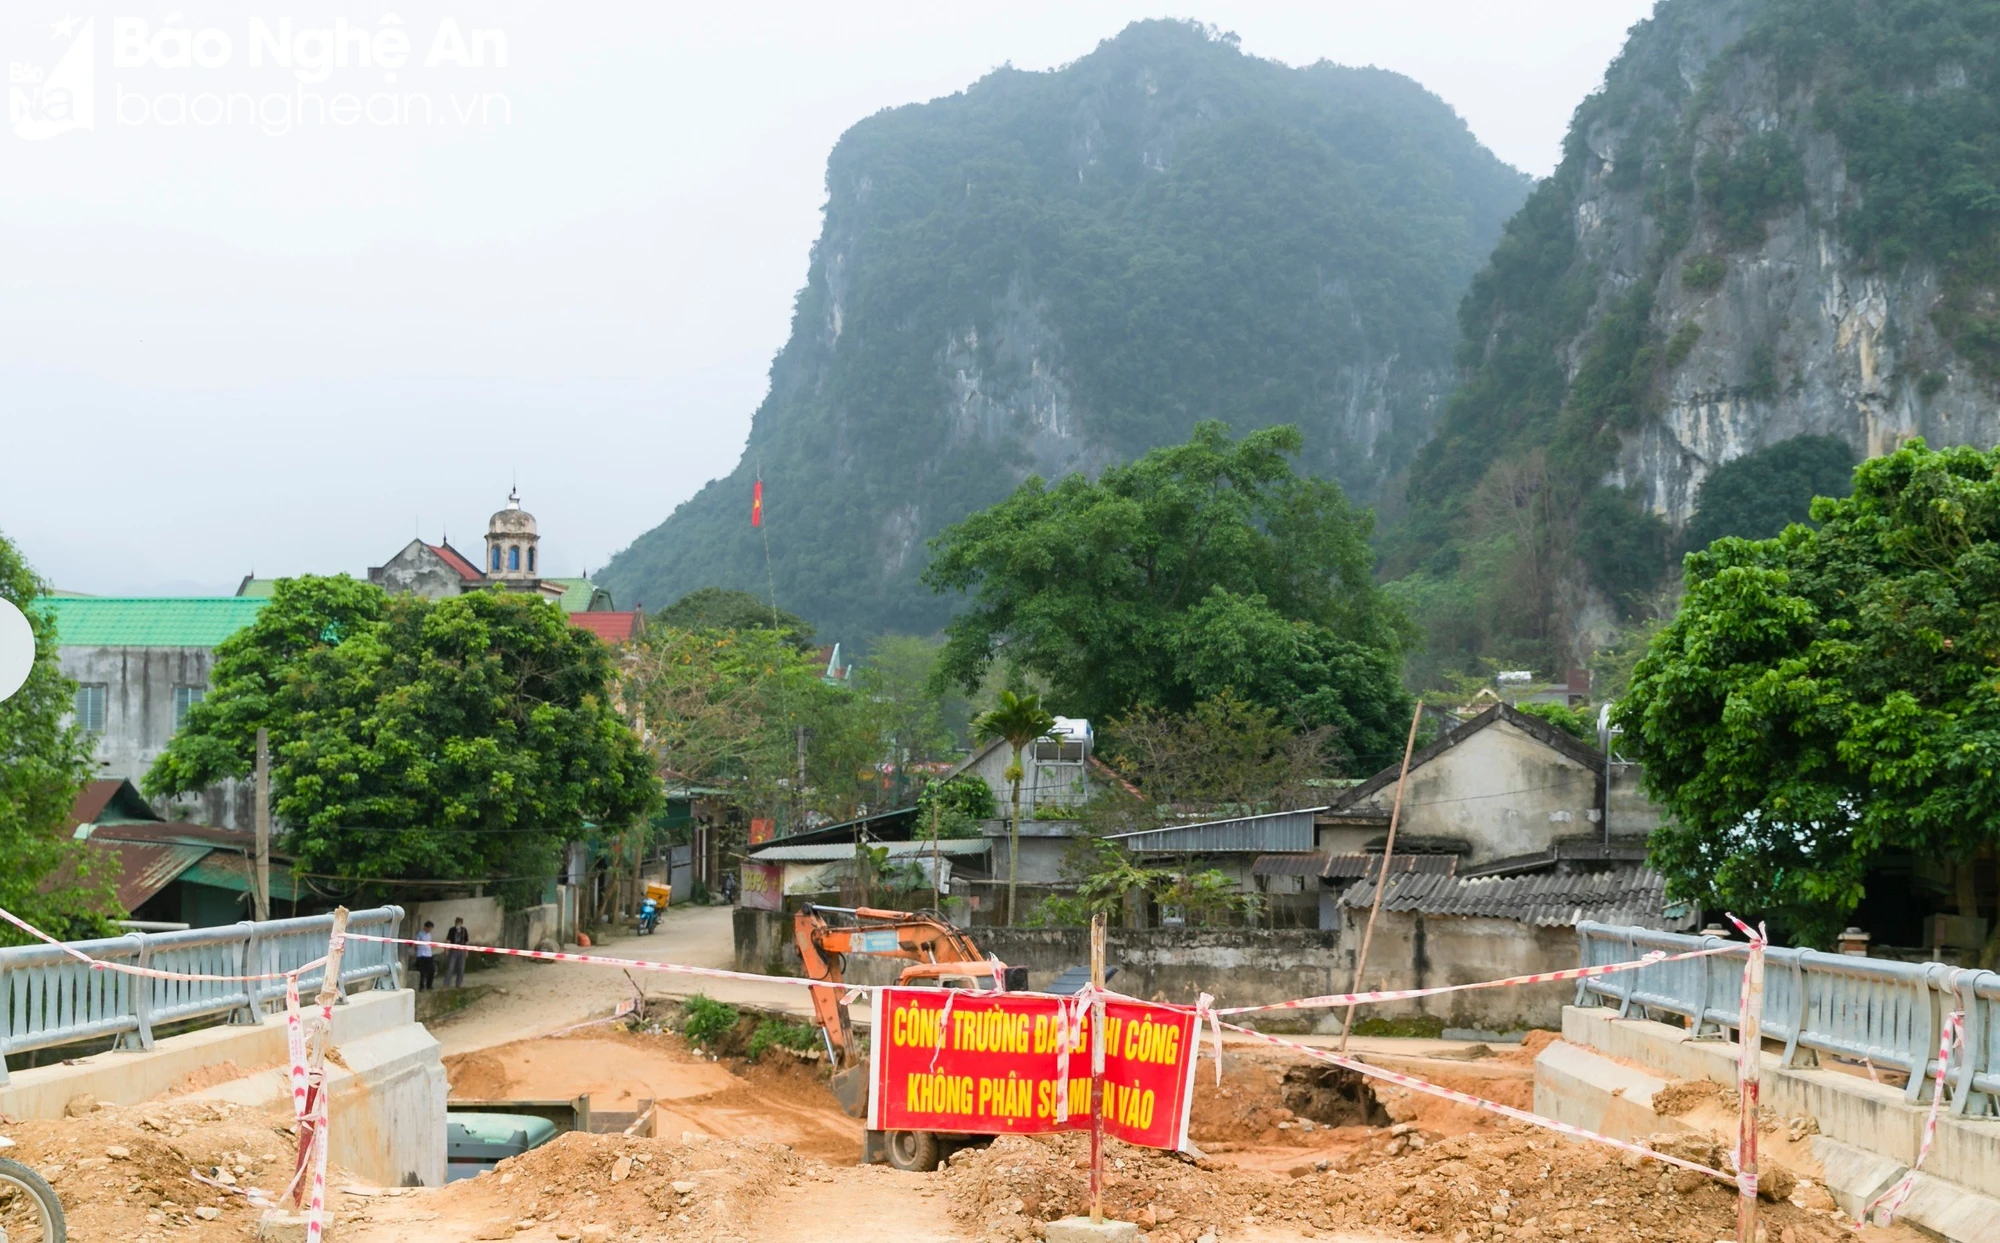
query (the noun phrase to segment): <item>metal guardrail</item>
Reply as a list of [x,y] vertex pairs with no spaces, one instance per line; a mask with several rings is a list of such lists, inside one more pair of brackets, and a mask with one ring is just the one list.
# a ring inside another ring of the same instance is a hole
[[[1824,1054],[1908,1074],[1905,1099],[1918,1103],[1935,1075],[1942,1018],[1957,1009],[1966,1015],[1965,1045],[1950,1066],[1951,1113],[1961,1116],[2000,1116],[2000,973],[1929,963],[1914,964],[1769,945],[1767,949],[1762,1035],[1784,1042],[1782,1065],[1796,1067],[1812,1055]],[[1718,1037],[1739,1027],[1740,986],[1748,946],[1738,941],[1733,952],[1580,980],[1576,1004],[1616,1005],[1621,1017],[1662,1013],[1684,1017],[1695,1038]],[[1654,949],[1671,954],[1732,944],[1728,938],[1686,935],[1586,921],[1577,924],[1583,966],[1634,960]]]
[[[286,987],[282,979],[247,982],[199,981],[148,978],[91,968],[54,945],[0,947],[0,1056],[115,1036],[119,1047],[152,1049],[155,1027],[222,1015],[231,1023],[253,1024],[263,1019],[267,1006],[282,1006]],[[69,943],[72,948],[95,959],[188,974],[251,975],[285,972],[325,955],[332,926],[331,914],[155,934],[142,933]],[[373,981],[377,987],[400,987],[400,965],[395,946],[370,942],[348,941],[337,985],[343,994],[354,985]],[[395,937],[403,916],[402,907],[388,906],[349,913],[348,929]],[[324,979],[323,967],[299,974],[301,993],[316,993]],[[0,1086],[7,1082],[4,1060],[0,1060]]]

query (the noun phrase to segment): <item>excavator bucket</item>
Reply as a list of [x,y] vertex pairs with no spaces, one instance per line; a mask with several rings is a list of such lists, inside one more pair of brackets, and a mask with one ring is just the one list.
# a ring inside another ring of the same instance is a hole
[[834,1094],[843,1109],[849,1116],[859,1119],[867,1117],[869,1088],[868,1065],[863,1063],[836,1072],[831,1078],[831,1086]]

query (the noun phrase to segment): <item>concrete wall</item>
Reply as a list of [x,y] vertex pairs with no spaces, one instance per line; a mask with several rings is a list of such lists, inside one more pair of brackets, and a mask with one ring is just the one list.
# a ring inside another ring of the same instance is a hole
[[[128,778],[137,785],[174,734],[173,695],[177,687],[208,688],[213,650],[199,647],[62,647],[58,649],[62,675],[82,684],[103,684],[106,688],[105,726],[94,747],[94,777]],[[186,809],[186,818],[213,826],[248,830],[255,827],[251,785],[230,780],[209,788],[193,799],[179,800],[176,806]]]
[[[356,993],[334,1011],[333,1044],[339,1055],[326,1069],[331,1105],[331,1161],[367,1179],[385,1185],[441,1185],[445,1171],[445,1105],[447,1086],[438,1043],[414,1018],[414,993],[403,990]],[[257,1025],[212,1027],[160,1040],[152,1051],[100,1053],[68,1063],[14,1072],[0,1092],[0,1114],[17,1118],[60,1118],[68,1101],[84,1093],[109,1104],[133,1104],[165,1093],[194,1072],[224,1063],[261,1068],[240,1079],[193,1094],[193,1098],[223,1100],[291,1116],[284,1017],[276,1014]]]
[[[1575,967],[1578,956],[1576,933],[1572,927],[1546,928],[1508,919],[1438,916],[1382,911],[1377,920],[1363,982],[1367,989],[1400,989],[1466,983]],[[1575,985],[1551,983],[1507,989],[1475,990],[1370,1007],[1370,1013],[1384,1015],[1430,1015],[1443,1018],[1449,1028],[1501,1033],[1561,1026],[1563,1006],[1574,997]],[[1360,944],[1368,910],[1342,907],[1346,952],[1341,980],[1351,980],[1353,948]]]
[[[1121,969],[1112,986],[1135,996],[1190,1003],[1205,990],[1224,1004],[1257,1004],[1328,992],[1346,981],[1337,934],[1312,930],[1186,929],[1111,929],[1107,941],[1108,960]],[[1030,988],[1045,988],[1061,970],[1089,963],[1087,929],[972,928],[978,948],[1010,965],[1029,967]],[[798,976],[802,967],[792,940],[791,916],[739,907],[734,911],[737,970]],[[903,963],[892,959],[866,959],[852,958],[847,979],[859,983],[893,983]]]
[[[504,946],[505,913],[498,898],[480,897],[420,903],[404,916],[404,936],[413,938],[426,919],[435,923],[433,934],[440,943],[456,918],[465,918],[471,944]],[[508,948],[533,948],[529,945]]]
[[[371,567],[368,573],[369,580],[391,594],[410,594],[429,599],[442,599],[463,593],[466,581],[435,552],[421,540],[413,540],[381,567]],[[466,554],[467,559],[479,566],[480,552]]]
[[[1467,865],[1547,850],[1554,838],[1590,832],[1600,816],[1600,771],[1544,744],[1503,719],[1484,727],[1409,774],[1398,834],[1463,838],[1473,846]],[[1359,804],[1388,816],[1396,794],[1393,782]],[[1360,845],[1328,842],[1324,848],[1347,851]],[[1377,830],[1353,835],[1362,839],[1380,836]]]
[[[1020,830],[1020,859],[1018,880],[1020,884],[1050,885],[1064,882],[1063,865],[1068,858],[1072,841],[1082,832],[1078,822],[1062,820],[1031,820],[1024,817]],[[1008,821],[1000,819],[980,822],[981,833],[992,843],[992,850],[984,862],[994,878],[1003,881],[1007,878],[1008,859],[1012,843]],[[970,860],[975,866],[981,861]]]

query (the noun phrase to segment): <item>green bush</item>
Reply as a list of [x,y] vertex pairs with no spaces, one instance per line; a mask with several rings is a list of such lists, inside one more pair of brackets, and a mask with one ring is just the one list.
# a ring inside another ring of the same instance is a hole
[[1391,1018],[1373,1017],[1356,1021],[1353,1034],[1363,1036],[1410,1037],[1437,1039],[1442,1037],[1445,1026],[1444,1018],[1428,1015],[1416,1015]]
[[1679,367],[1689,356],[1702,335],[1702,327],[1697,323],[1688,320],[1677,329],[1668,344],[1665,355],[1666,366],[1671,370]]
[[1700,255],[1684,262],[1681,269],[1682,284],[1687,288],[1699,292],[1707,292],[1718,288],[1726,275],[1726,263],[1721,257],[1713,255]]
[[740,1018],[737,1008],[697,994],[688,999],[685,1008],[684,1034],[693,1045],[711,1046],[734,1029]]
[[803,1052],[815,1048],[819,1042],[818,1030],[811,1025],[776,1019],[764,1019],[757,1026],[748,1044],[747,1055],[750,1060],[757,1061],[767,1049],[776,1046]]

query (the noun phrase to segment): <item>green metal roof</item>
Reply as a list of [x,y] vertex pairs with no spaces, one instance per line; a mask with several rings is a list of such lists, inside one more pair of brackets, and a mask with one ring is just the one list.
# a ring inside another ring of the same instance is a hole
[[223,597],[120,598],[106,597],[71,598],[57,597],[39,601],[55,619],[60,647],[211,647],[251,624],[268,601],[261,598]]
[[[586,578],[547,578],[542,581],[562,585],[565,589],[564,594],[555,601],[559,608],[568,613],[589,611],[594,596],[602,590]],[[606,593],[604,608],[610,608],[609,595]]]
[[239,597],[258,598],[270,598],[274,593],[279,580],[272,578],[260,578],[246,575],[235,594]]

